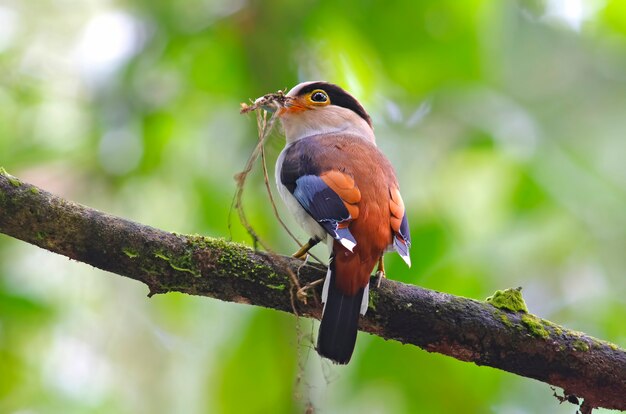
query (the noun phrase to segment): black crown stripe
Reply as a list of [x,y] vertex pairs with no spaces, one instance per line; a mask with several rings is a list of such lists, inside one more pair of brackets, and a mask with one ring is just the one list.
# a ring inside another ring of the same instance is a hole
[[298,92],[298,96],[304,95],[313,91],[313,90],[320,89],[324,91],[328,94],[331,104],[343,107],[351,110],[357,114],[367,122],[371,127],[371,118],[365,110],[356,99],[343,89],[337,85],[326,82],[315,82],[305,86]]

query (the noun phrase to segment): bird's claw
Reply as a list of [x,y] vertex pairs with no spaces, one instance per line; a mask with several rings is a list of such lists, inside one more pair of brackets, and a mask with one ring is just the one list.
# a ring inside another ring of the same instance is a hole
[[307,304],[307,291],[312,288],[321,283],[325,280],[322,278],[309,283],[297,290],[296,295],[297,299],[299,300],[305,304]]
[[313,247],[320,241],[312,238],[299,248],[300,249],[293,254],[292,257],[305,260],[305,262],[308,255],[308,251]]
[[386,278],[386,275],[384,271],[382,270],[378,270],[376,273],[377,280],[376,287],[379,288],[380,288],[382,280]]
[[300,251],[293,253],[292,256],[293,258],[302,260],[306,262],[308,258],[309,254],[305,252],[304,253],[300,253]]

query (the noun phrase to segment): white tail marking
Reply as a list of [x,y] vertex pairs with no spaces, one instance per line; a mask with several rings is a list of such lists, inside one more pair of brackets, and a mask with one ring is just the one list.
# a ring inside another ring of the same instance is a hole
[[364,290],[360,309],[360,313],[361,315],[365,315],[368,309],[369,303],[369,283],[365,286]]

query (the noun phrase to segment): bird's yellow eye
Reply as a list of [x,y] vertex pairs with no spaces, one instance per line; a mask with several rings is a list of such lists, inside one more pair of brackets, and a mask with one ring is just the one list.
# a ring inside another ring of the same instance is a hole
[[314,90],[309,96],[309,98],[312,103],[319,104],[325,104],[329,102],[329,99],[327,93],[322,90]]

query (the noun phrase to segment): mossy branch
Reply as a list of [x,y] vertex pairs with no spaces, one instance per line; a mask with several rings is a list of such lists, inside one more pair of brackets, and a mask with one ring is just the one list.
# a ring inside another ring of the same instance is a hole
[[[307,303],[295,300],[288,275],[280,261],[297,273],[302,286],[325,276],[325,268],[311,265],[303,266],[301,261],[283,257],[277,262],[268,254],[254,251],[242,245],[206,237],[174,234],[109,215],[58,197],[0,171],[0,232],[78,261],[145,283],[152,294],[176,291],[281,310],[320,319],[321,307],[317,299],[321,286],[311,290]],[[487,301],[468,299],[384,279],[381,288],[371,288],[371,306],[360,327],[363,331],[466,361],[497,368],[563,388],[565,397],[572,402],[575,396],[585,399],[580,411],[589,412],[596,407],[626,410],[626,351],[613,344],[562,327],[528,313],[518,290],[499,291]]]

